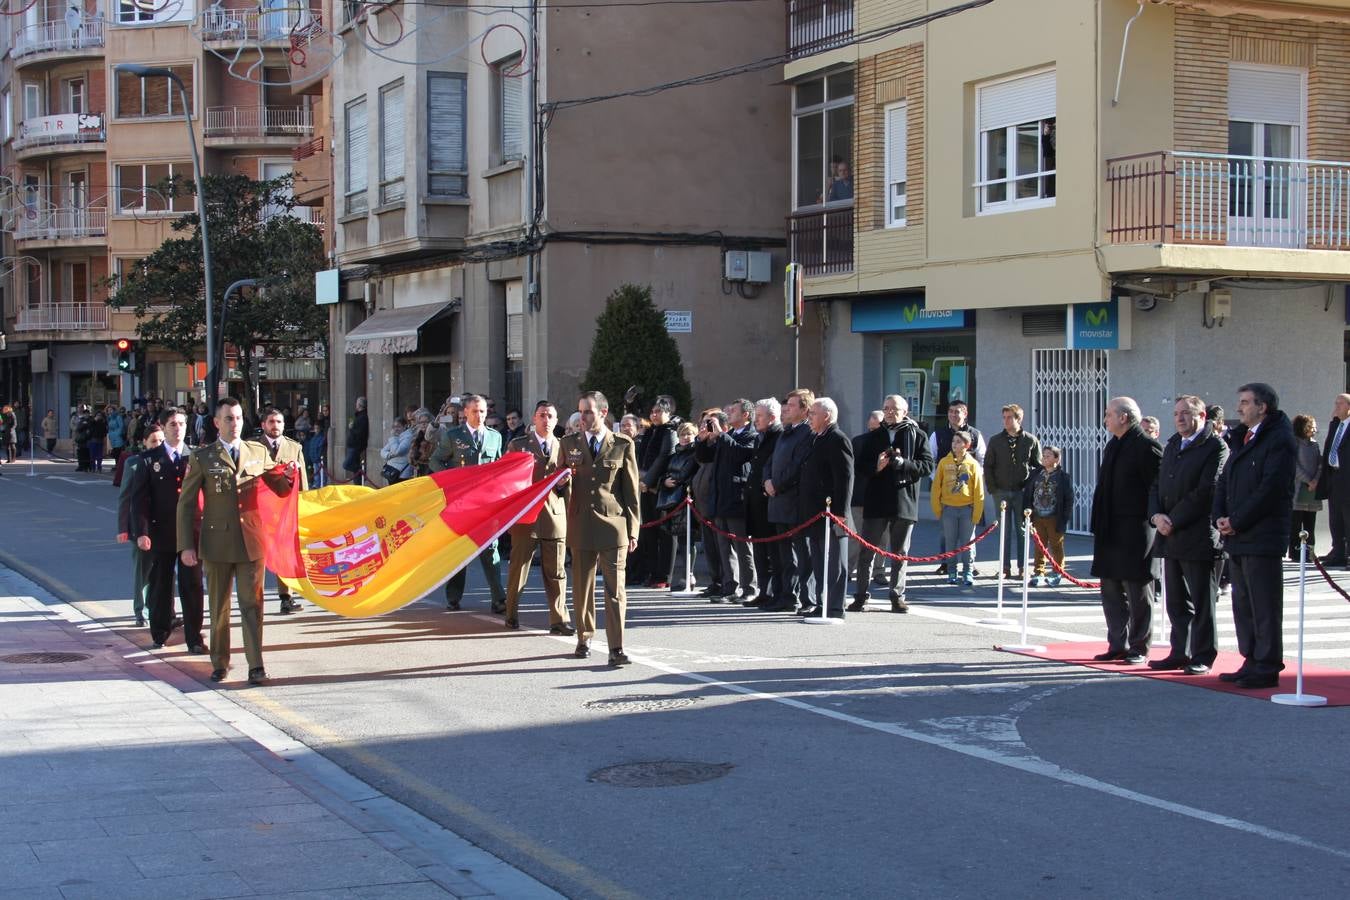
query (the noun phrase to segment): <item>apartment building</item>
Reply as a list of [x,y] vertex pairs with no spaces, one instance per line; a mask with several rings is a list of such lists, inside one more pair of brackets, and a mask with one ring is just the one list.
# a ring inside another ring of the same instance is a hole
[[[171,236],[171,220],[194,207],[192,197],[167,198],[161,189],[170,176],[192,177],[193,161],[184,113],[188,114],[205,173],[238,173],[268,179],[291,171],[297,149],[314,139],[314,100],[291,91],[288,67],[294,36],[313,16],[302,6],[193,0],[84,0],[78,3],[37,0],[17,15],[4,17],[7,50],[0,73],[4,167],[12,187],[7,197],[5,251],[11,271],[5,281],[4,329],[9,337],[5,370],[11,379],[10,396],[30,393],[35,406],[67,410],[78,403],[130,403],[134,396],[154,395],[181,403],[198,394],[205,370],[157,348],[137,346],[137,373],[118,373],[114,345],[118,338],[135,339],[135,315],[107,307],[108,284]],[[304,359],[275,364],[269,392],[278,403],[317,402],[324,382],[321,360]],[[168,68],[181,80],[182,90],[166,76],[141,77],[115,69],[121,62]],[[305,207],[299,214],[322,224],[322,212]]]
[[[330,38],[335,241],[342,296],[334,311],[334,409],[349,412],[355,396],[366,396],[380,432],[408,404],[437,408],[452,394],[472,390],[492,396],[501,412],[552,397],[565,410],[574,403],[604,299],[625,281],[650,285],[680,348],[697,404],[784,393],[792,378],[792,334],[783,324],[784,217],[787,150],[782,140],[787,96],[772,69],[702,85],[575,106],[549,104],[653,86],[781,52],[783,12],[760,5],[534,7],[349,4]],[[726,279],[727,253],[742,250],[764,253],[768,282]]]
[[[1083,487],[1074,524],[1084,527],[1104,433],[1099,416],[1108,397],[1127,393],[1167,425],[1175,395],[1194,392],[1233,411],[1236,386],[1255,379],[1275,385],[1287,410],[1326,414],[1332,395],[1345,389],[1346,282],[1350,281],[1350,12],[1343,3],[1264,0],[1002,0],[957,12],[963,4],[918,0],[789,0],[788,49],[796,57],[783,68],[794,94],[791,256],[806,267],[805,292],[824,328],[824,380],[854,427],[883,393],[901,393],[927,424],[942,420],[951,399],[965,399],[979,428],[996,433],[1002,404],[1019,403],[1042,442],[1066,447],[1066,465]],[[865,42],[858,39],[943,11],[954,13]]]

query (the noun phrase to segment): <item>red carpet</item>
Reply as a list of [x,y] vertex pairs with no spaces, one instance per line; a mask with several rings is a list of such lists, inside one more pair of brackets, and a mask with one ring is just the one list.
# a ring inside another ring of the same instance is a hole
[[[1219,680],[1219,673],[1236,671],[1242,665],[1242,657],[1235,652],[1222,652],[1208,675],[1194,676],[1178,671],[1157,672],[1145,666],[1129,666],[1114,662],[1106,663],[1093,661],[1092,657],[1106,649],[1103,641],[1052,644],[1046,645],[1045,653],[1010,651],[1037,658],[1077,665],[1117,674],[1138,676],[1236,694],[1268,701],[1273,694],[1284,693],[1293,694],[1296,690],[1296,660],[1286,659],[1286,668],[1281,674],[1279,687],[1270,689],[1245,690]],[[1303,693],[1319,695],[1327,699],[1327,706],[1350,706],[1350,671],[1305,664]],[[1161,659],[1167,655],[1167,647],[1151,651],[1150,659]]]

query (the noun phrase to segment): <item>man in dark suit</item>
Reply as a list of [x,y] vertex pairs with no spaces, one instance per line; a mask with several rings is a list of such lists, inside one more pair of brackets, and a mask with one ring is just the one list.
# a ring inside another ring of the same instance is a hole
[[[826,499],[831,500],[830,509],[852,527],[851,507],[848,502],[853,493],[854,463],[852,443],[837,425],[838,409],[832,398],[822,397],[812,403],[809,421],[814,438],[803,464],[800,492],[802,519],[807,520],[826,508]],[[845,618],[844,598],[847,591],[847,534],[838,524],[830,523],[828,540],[825,525],[816,522],[807,531],[810,559],[816,583],[816,594],[811,605],[800,611],[800,615],[818,614],[822,606],[830,618]],[[827,569],[825,557],[827,539],[829,560]]]
[[1237,413],[1241,424],[1233,430],[1233,450],[1216,488],[1212,515],[1230,559],[1233,612],[1239,650],[1245,661],[1236,672],[1220,674],[1220,679],[1250,690],[1277,686],[1283,665],[1282,642],[1283,584],[1282,558],[1287,546],[1291,523],[1297,450],[1290,419],[1278,409],[1278,394],[1266,383],[1249,383],[1239,388]]
[[[802,466],[814,439],[808,420],[809,410],[815,398],[810,389],[798,389],[789,393],[781,408],[783,429],[764,471],[763,487],[767,498],[767,514],[776,534],[782,535],[792,530],[803,521],[799,494]],[[805,533],[798,533],[775,544],[780,550],[779,561],[783,568],[780,593],[772,604],[760,608],[765,611],[776,612],[791,612],[810,605],[809,590],[811,579],[808,544]]]
[[[861,445],[861,459],[855,459],[855,472],[867,472],[862,489],[863,505],[862,538],[875,546],[885,546],[892,554],[903,555],[908,553],[913,530],[918,518],[918,491],[921,480],[933,473],[934,463],[926,436],[916,421],[908,417],[908,402],[900,395],[889,395],[883,400],[881,425],[865,437]],[[853,612],[865,612],[876,554],[862,545],[858,559],[854,600],[847,610]],[[909,611],[905,596],[908,563],[892,560],[889,581],[889,597],[892,612],[903,613]]]
[[[764,489],[764,471],[771,459],[783,429],[779,421],[781,406],[777,398],[765,398],[755,403],[754,426],[760,439],[750,462],[745,490],[746,528],[749,537],[770,538],[776,533],[768,515],[769,499]],[[774,543],[757,543],[752,546],[758,595],[744,601],[744,606],[760,608],[777,605],[783,592],[783,572],[782,552],[788,540]]]
[[[1350,394],[1339,394],[1334,400],[1332,417],[1327,427],[1327,434],[1314,493],[1318,499],[1328,501],[1328,519],[1332,540],[1332,550],[1322,559],[1323,565],[1344,566],[1350,563],[1347,551],[1347,538],[1350,534],[1350,458],[1345,458],[1342,454],[1350,455],[1350,444],[1342,443],[1350,429]],[[1342,459],[1348,464],[1342,476]]]
[[1157,530],[1155,552],[1163,557],[1167,613],[1171,622],[1170,651],[1166,658],[1148,663],[1154,670],[1183,670],[1188,674],[1207,674],[1217,655],[1217,628],[1215,617],[1218,583],[1214,560],[1218,547],[1218,533],[1210,519],[1215,486],[1228,458],[1228,447],[1207,424],[1205,403],[1198,396],[1186,395],[1178,398],[1173,413],[1177,431],[1167,442],[1158,476],[1149,494],[1149,521]]
[[165,438],[162,444],[141,454],[133,490],[133,535],[139,548],[149,556],[148,599],[151,636],[156,650],[166,644],[173,629],[175,571],[182,613],[185,643],[190,654],[205,653],[201,633],[203,618],[203,577],[201,565],[186,566],[178,556],[176,531],[178,502],[191,451],[184,439],[187,427],[185,414],[172,408],[161,413],[159,421]]
[[[262,422],[262,435],[259,442],[267,448],[269,457],[275,463],[294,465],[298,478],[298,489],[303,492],[309,489],[302,447],[299,443],[285,436],[285,415],[280,409],[272,408],[265,413]],[[302,605],[293,599],[289,587],[278,578],[279,614],[288,614],[303,610]]]
[[[565,541],[566,533],[566,512],[569,484],[565,481],[549,492],[533,523],[513,525],[506,597],[506,628],[519,629],[518,612],[519,598],[525,588],[535,547],[539,546],[543,584],[549,604],[550,634],[571,636],[577,632],[569,621],[566,605]],[[533,482],[540,482],[562,469],[560,445],[552,433],[558,422],[557,408],[546,399],[537,404],[532,418],[533,431],[511,440],[507,451],[530,453],[534,459]]]
[[696,447],[696,456],[700,464],[713,467],[710,516],[721,533],[717,533],[717,547],[722,569],[722,596],[709,596],[711,602],[735,602],[739,599],[752,600],[757,596],[754,555],[747,543],[730,539],[727,535],[747,536],[745,495],[751,461],[760,439],[750,420],[755,406],[748,400],[739,398],[726,406],[727,423],[725,430],[717,417],[709,417],[703,422]]
[[1094,543],[1092,574],[1101,579],[1102,604],[1107,628],[1108,649],[1094,658],[1099,661],[1122,661],[1132,665],[1146,664],[1151,635],[1153,576],[1151,557],[1154,530],[1148,519],[1149,488],[1157,476],[1163,448],[1140,429],[1141,412],[1136,402],[1127,396],[1108,400],[1102,422],[1112,436],[1104,451],[1093,499],[1091,521]]
[[[149,555],[140,549],[133,537],[133,498],[139,486],[141,454],[136,453],[127,458],[119,494],[117,539],[119,543],[130,543],[133,563],[133,609],[136,627],[145,627],[148,608],[148,595],[150,560]],[[163,428],[157,425],[142,435],[141,439],[146,450],[154,449],[164,442]]]
[[[443,431],[429,461],[430,470],[434,472],[449,468],[478,465],[499,460],[502,454],[503,440],[500,432],[485,425],[487,406],[483,397],[468,393],[462,399],[463,422]],[[492,613],[503,614],[506,609],[505,592],[500,582],[498,544],[494,541],[477,556],[489,588]],[[459,611],[467,580],[467,565],[446,582],[444,591],[448,610]]]

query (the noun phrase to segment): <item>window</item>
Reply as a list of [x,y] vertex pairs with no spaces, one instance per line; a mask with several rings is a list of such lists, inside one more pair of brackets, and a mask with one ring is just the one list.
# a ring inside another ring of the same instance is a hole
[[44,107],[42,86],[35,83],[23,83],[24,116],[22,117],[26,120],[34,119],[42,116]]
[[1232,65],[1229,72],[1228,131],[1228,214],[1247,238],[1256,238],[1263,244],[1297,245],[1301,238],[1306,172],[1293,160],[1303,155],[1302,138],[1305,104],[1304,70]]
[[[190,212],[195,209],[195,197],[186,191],[181,190],[181,182],[185,180],[190,183],[192,176],[191,164],[187,162],[172,163],[153,163],[116,166],[117,210],[123,214],[172,212],[177,213]],[[177,179],[180,183],[180,191],[176,196],[170,197],[169,179]]]
[[82,114],[87,111],[86,102],[85,79],[81,77],[68,79],[63,83],[67,113],[76,114]]
[[979,134],[977,152],[977,195],[981,212],[1000,212],[1020,208],[1052,205],[1056,194],[1056,89],[1055,72],[1051,70],[977,86],[977,118]]
[[[165,77],[152,77],[144,78],[125,72],[117,71],[117,115],[122,118],[145,118],[183,115],[182,97],[177,86]],[[189,64],[169,67],[183,82],[189,106],[194,104],[193,68]]]
[[517,55],[493,65],[494,115],[495,124],[492,160],[494,166],[524,158],[524,133],[525,119],[524,112],[523,78],[518,74],[522,68],[521,56]]
[[467,196],[467,162],[465,132],[466,110],[466,76],[460,73],[434,73],[428,73],[428,151],[427,156],[428,182],[427,195],[458,197]]
[[4,88],[0,93],[0,102],[3,106],[3,130],[0,134],[0,140],[7,140],[13,136],[13,122],[11,102],[11,97],[9,88]]
[[133,257],[120,257],[115,260],[115,281],[118,289],[126,285],[129,278],[135,273],[142,277],[147,273],[143,263],[143,258]]
[[63,296],[60,301],[66,303],[84,304],[89,302],[89,267],[86,261],[62,263],[62,282]]
[[907,220],[907,103],[897,103],[885,107],[885,143],[886,227],[903,227]]
[[524,360],[524,334],[523,283],[520,279],[506,282],[505,300],[506,312],[506,358],[508,362]]
[[822,205],[852,205],[854,196],[852,168],[853,134],[854,72],[845,71],[798,84],[794,89],[794,208]]
[[368,210],[367,188],[368,184],[368,137],[367,106],[365,97],[348,103],[345,110],[346,149],[345,178],[345,207],[348,215]]
[[379,184],[381,205],[398,202],[405,198],[404,172],[405,168],[405,117],[403,105],[403,83],[400,81],[380,89],[380,133]]
[[42,305],[42,272],[41,265],[37,263],[28,263],[25,267],[25,292],[28,308],[33,309]]
[[189,20],[194,18],[195,5],[190,2],[165,2],[165,0],[116,0],[116,20],[118,24],[126,25]]

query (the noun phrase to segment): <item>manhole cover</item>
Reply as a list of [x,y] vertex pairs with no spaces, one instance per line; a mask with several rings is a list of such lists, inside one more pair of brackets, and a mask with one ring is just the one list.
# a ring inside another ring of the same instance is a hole
[[661,787],[697,784],[717,779],[727,774],[735,766],[726,763],[716,764],[685,761],[656,761],[621,764],[600,769],[588,775],[588,781],[626,787]]
[[704,698],[698,697],[675,697],[656,694],[624,695],[623,696],[590,701],[584,704],[585,708],[599,710],[652,711],[661,711],[686,708],[694,705]]
[[0,662],[11,664],[54,664],[76,662],[91,658],[86,654],[63,652],[34,652],[8,655],[0,658]]

